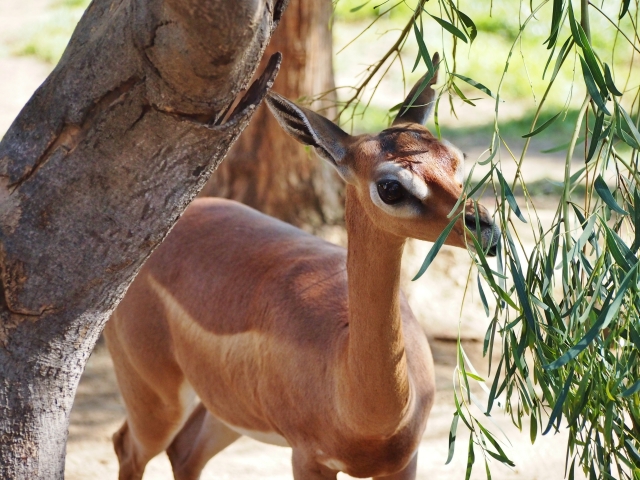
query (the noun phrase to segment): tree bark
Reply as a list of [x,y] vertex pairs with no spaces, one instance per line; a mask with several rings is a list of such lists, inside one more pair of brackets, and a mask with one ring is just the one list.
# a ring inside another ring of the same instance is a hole
[[244,127],[274,80],[280,60],[276,55],[231,114],[226,115],[238,92],[247,86],[288,0],[94,0],[81,20],[60,63],[20,113],[0,145],[0,479],[52,479],[64,477],[64,457],[70,409],[86,361],[104,325],[140,267],[210,176]]
[[[259,107],[251,123],[232,147],[226,159],[203,190],[202,195],[217,196],[234,199],[268,214],[299,226],[317,227],[324,224],[341,223],[343,218],[344,189],[333,168],[321,160],[311,151],[287,135],[277,123],[265,105]],[[290,0],[287,12],[267,49],[267,53],[279,51],[283,53],[282,68],[273,89],[288,98],[295,99],[330,118],[335,115],[335,88],[332,63],[332,44],[331,23],[333,8],[331,0]],[[323,98],[310,103],[311,98],[324,93]]]

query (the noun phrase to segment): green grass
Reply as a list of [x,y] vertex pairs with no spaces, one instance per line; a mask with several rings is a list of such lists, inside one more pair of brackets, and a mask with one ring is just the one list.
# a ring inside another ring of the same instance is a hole
[[32,56],[48,63],[54,64],[58,62],[66,47],[76,25],[89,3],[89,0],[58,0],[51,3],[41,21],[27,30],[22,39],[18,40],[12,49],[12,53],[17,56]]

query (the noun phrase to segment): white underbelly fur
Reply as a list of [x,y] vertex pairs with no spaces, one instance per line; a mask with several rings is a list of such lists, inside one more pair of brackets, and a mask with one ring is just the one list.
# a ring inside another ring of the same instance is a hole
[[286,447],[290,447],[290,446],[286,439],[280,435],[274,432],[268,432],[256,431],[250,430],[235,426],[225,422],[223,422],[226,426],[240,434],[251,438],[261,442],[273,445]]

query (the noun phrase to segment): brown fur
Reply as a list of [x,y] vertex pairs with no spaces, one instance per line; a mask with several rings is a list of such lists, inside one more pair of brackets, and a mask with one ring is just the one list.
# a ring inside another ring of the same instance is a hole
[[[427,340],[399,289],[401,255],[406,237],[434,241],[449,222],[448,216],[461,193],[459,151],[435,139],[424,127],[415,124],[395,126],[376,136],[351,137],[315,117],[311,118],[319,130],[294,134],[313,140],[326,158],[344,153],[335,164],[347,181],[346,223],[349,241],[348,251],[235,202],[218,199],[195,200],[166,239],[146,263],[107,326],[105,333],[127,410],[127,421],[113,439],[120,463],[120,480],[140,479],[147,460],[167,449],[177,480],[197,479],[206,461],[245,432],[254,436],[277,435],[293,447],[293,472],[296,480],[335,479],[338,470],[357,477],[396,480],[414,480],[418,449],[435,393],[433,363]],[[419,204],[413,199],[415,215],[397,215],[374,204],[370,195],[380,164],[393,168],[396,163],[426,185],[431,193]],[[282,98],[277,106],[300,129],[308,128],[302,113]],[[463,219],[449,237],[448,244],[465,246]],[[483,232],[496,229],[485,209],[479,208]],[[191,396],[193,389],[201,404]]]

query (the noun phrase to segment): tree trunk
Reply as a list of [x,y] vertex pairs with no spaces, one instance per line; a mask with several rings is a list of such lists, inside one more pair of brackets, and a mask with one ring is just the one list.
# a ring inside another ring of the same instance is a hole
[[215,169],[248,121],[272,83],[280,62],[277,55],[230,115],[224,116],[240,90],[247,86],[288,0],[94,0],[81,20],[60,63],[27,104],[0,143],[0,429],[0,479],[62,479],[70,409],[80,376],[101,329],[140,267]]
[[[201,194],[234,199],[266,213],[296,225],[314,228],[323,224],[343,222],[343,184],[329,165],[284,132],[267,109],[266,105],[261,105],[251,123],[232,147],[225,161],[212,177]],[[335,97],[332,61],[332,39],[330,27],[333,9],[331,0],[290,0],[287,12],[267,49],[268,53],[279,51],[283,53],[282,69],[273,90],[289,98],[296,99],[308,106],[312,97],[326,92],[322,99],[310,103],[312,108],[331,118],[335,115]]]

